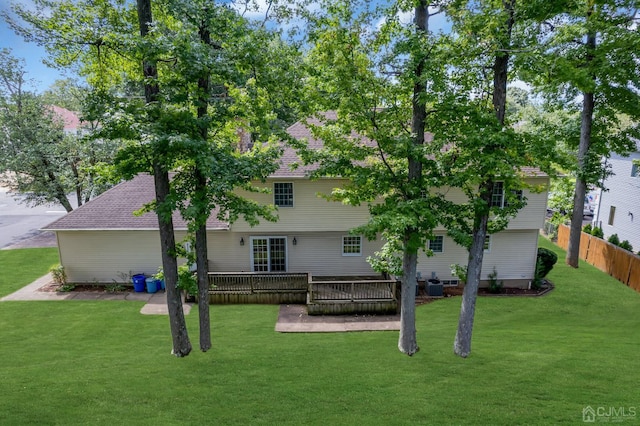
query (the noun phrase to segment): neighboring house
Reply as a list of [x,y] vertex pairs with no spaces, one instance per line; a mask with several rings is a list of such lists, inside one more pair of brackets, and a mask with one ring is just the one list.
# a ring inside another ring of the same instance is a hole
[[78,131],[81,127],[81,121],[77,113],[69,110],[59,106],[53,105],[50,107],[54,117],[60,120],[63,126],[64,133],[74,133]]
[[640,161],[640,141],[636,141],[636,150],[627,156],[623,156],[615,154],[606,161],[611,167],[612,174],[604,181],[603,185],[606,189],[600,192],[599,201],[594,215],[593,224],[602,228],[605,239],[614,234],[618,235],[620,241],[628,240],[636,252],[640,249],[640,165],[634,164],[634,160]]
[[[309,272],[314,276],[369,276],[375,274],[366,260],[382,247],[382,241],[368,241],[363,236],[349,234],[349,230],[367,222],[369,215],[367,206],[354,207],[323,199],[317,194],[330,192],[344,183],[341,178],[308,179],[308,173],[313,166],[302,166],[292,170],[290,165],[300,160],[292,149],[286,148],[281,159],[281,166],[266,182],[272,193],[242,193],[259,202],[278,206],[279,222],[263,221],[253,229],[243,219],[231,224],[212,218],[207,223],[209,267],[211,272]],[[102,282],[123,281],[123,277],[138,273],[153,274],[161,264],[157,218],[152,212],[136,217],[132,213],[154,198],[153,177],[142,174],[109,190],[88,203],[49,225],[44,229],[56,232],[61,260],[70,282]],[[510,224],[508,229],[488,238],[482,273],[483,280],[495,269],[506,286],[528,286],[535,273],[538,235],[545,216],[547,192],[533,193],[524,190],[528,204]],[[420,255],[418,270],[423,278],[437,277],[450,285],[457,284],[457,277],[451,275],[451,264],[467,265],[468,253],[447,236],[443,227],[436,229],[436,237],[429,245],[435,256]],[[320,147],[322,142],[314,139],[304,124],[296,123],[287,130],[294,137],[307,140],[311,147]],[[176,212],[174,219],[177,241],[186,236],[186,225]],[[529,169],[529,183],[548,185],[548,176]],[[503,202],[503,187],[498,183],[493,201],[498,204]],[[465,200],[461,191],[449,190],[446,197]]]

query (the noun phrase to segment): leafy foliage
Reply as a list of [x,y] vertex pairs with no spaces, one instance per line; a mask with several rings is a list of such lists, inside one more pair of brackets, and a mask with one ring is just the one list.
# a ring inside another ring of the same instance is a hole
[[623,240],[618,246],[628,251],[633,252],[633,247],[631,244],[628,240]]
[[608,242],[617,246],[621,245],[620,244],[620,240],[617,234],[613,233],[607,240]]
[[604,237],[604,233],[603,230],[599,227],[593,227],[591,233],[591,235],[596,236],[594,237],[602,238]]
[[543,247],[539,247],[537,253],[537,263],[543,266],[537,275],[541,278],[545,278],[557,262],[558,258],[556,253],[548,249]]
[[489,281],[489,285],[488,289],[490,293],[495,294],[501,293],[503,291],[504,283],[503,281],[498,281],[497,276],[498,278],[498,273],[494,266],[493,270],[488,276]]

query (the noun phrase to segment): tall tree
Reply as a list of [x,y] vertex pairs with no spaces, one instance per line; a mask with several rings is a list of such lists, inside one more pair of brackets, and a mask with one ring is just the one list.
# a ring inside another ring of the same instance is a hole
[[[350,180],[341,188],[336,188],[329,198],[354,205],[368,202],[371,215],[370,222],[352,231],[372,239],[383,237],[386,243],[376,259],[369,259],[375,269],[401,275],[401,327],[398,343],[399,351],[410,356],[419,351],[415,323],[415,299],[417,259],[419,250],[424,249],[438,222],[439,204],[443,197],[431,193],[430,186],[437,181],[438,171],[429,155],[437,150],[435,144],[425,144],[425,122],[428,106],[435,99],[427,89],[427,85],[440,84],[445,69],[433,58],[438,53],[427,23],[430,16],[429,5],[425,0],[410,4],[398,4],[375,11],[367,10],[367,4],[347,1],[324,3],[320,15],[310,17],[311,24],[310,39],[314,47],[308,59],[313,68],[309,91],[314,94],[319,108],[336,112],[319,115],[321,125],[309,124],[314,134],[324,141],[324,149],[313,152],[300,143],[299,149],[305,161],[320,163],[315,176],[339,176]],[[411,13],[414,21],[408,24],[401,21],[402,12]],[[376,20],[382,24],[374,30],[367,27]]]
[[514,50],[519,50],[513,32],[519,26],[518,41],[525,32],[523,28],[527,18],[526,8],[515,0],[498,1],[488,0],[471,4],[466,1],[449,3],[447,11],[453,22],[454,42],[451,46],[451,59],[458,71],[452,78],[452,85],[457,95],[448,105],[442,105],[436,119],[446,124],[439,135],[447,141],[448,148],[437,156],[444,170],[444,181],[450,186],[462,189],[468,200],[448,210],[447,230],[454,240],[469,250],[466,278],[453,352],[463,358],[470,354],[477,295],[481,276],[486,240],[489,235],[505,229],[509,221],[526,203],[521,190],[526,187],[524,168],[536,165],[540,158],[535,155],[546,150],[539,145],[545,141],[515,130],[507,115],[507,94],[511,61]]
[[[105,163],[111,162],[117,143],[106,142],[92,146],[89,141],[93,123],[79,123],[76,129],[64,130],[65,124],[64,120],[69,118],[70,112],[56,108],[57,104],[49,103],[54,98],[38,95],[29,91],[24,64],[12,55],[9,50],[3,49],[0,53],[0,125],[2,129],[0,140],[0,170],[3,174],[3,182],[15,192],[27,195],[24,199],[27,203],[36,205],[54,202],[61,204],[68,212],[74,209],[68,198],[69,194],[76,193],[77,205],[81,205],[106,188],[109,182],[98,182],[95,178],[96,169]],[[55,91],[51,91],[51,95],[58,99],[64,98]]]
[[[640,35],[637,30],[639,18],[637,0],[605,0],[601,1],[585,0],[574,2],[560,2],[561,9],[552,15],[540,20],[545,31],[540,34],[537,45],[539,49],[538,61],[527,64],[529,72],[522,75],[534,84],[537,89],[553,98],[553,102],[565,109],[579,109],[581,120],[579,143],[576,149],[576,158],[572,168],[576,178],[570,234],[566,262],[573,267],[578,267],[578,261],[584,199],[590,185],[597,184],[603,173],[601,158],[612,152],[624,153],[632,149],[631,138],[639,136],[638,120],[640,116],[640,64],[637,47],[640,43]],[[626,116],[636,123],[631,126],[624,126],[620,120]]]
[[[175,253],[175,242],[169,234],[172,213],[177,209],[188,222],[196,250],[194,260],[199,278],[200,346],[203,351],[211,348],[208,294],[206,223],[213,210],[219,220],[234,222],[240,215],[253,225],[261,217],[275,219],[272,209],[235,195],[234,189],[256,190],[251,184],[252,180],[263,180],[277,165],[276,135],[280,131],[278,110],[292,111],[286,105],[296,87],[295,65],[288,61],[296,58],[294,50],[281,43],[275,33],[258,31],[227,5],[201,0],[166,0],[154,2],[155,19],[149,14],[142,18],[148,6],[140,3],[137,13],[132,14],[126,2],[106,1],[80,3],[66,2],[59,8],[44,17],[20,11],[21,16],[42,32],[30,36],[47,44],[56,62],[65,63],[71,50],[81,61],[80,68],[94,88],[92,114],[107,117],[101,133],[106,137],[123,139],[127,142],[117,155],[118,170],[127,178],[141,171],[150,171],[155,175],[157,195],[154,205],[162,233],[163,266],[167,285],[175,353],[180,356],[188,353],[189,346],[178,292],[173,293]],[[101,25],[91,31],[67,30],[72,24],[84,22],[93,14]],[[239,129],[252,137],[256,144],[244,151],[238,149]],[[125,21],[134,17],[143,39],[138,43],[132,26]],[[143,75],[132,63],[133,58],[144,58]],[[126,19],[111,20],[118,13]],[[93,41],[96,36],[103,40],[97,45]],[[167,173],[175,170],[170,183]]]
[[[170,325],[173,341],[173,354],[179,357],[187,356],[191,351],[191,347],[184,317],[181,295],[177,287],[177,261],[175,253],[175,237],[172,216],[173,209],[167,206],[170,194],[169,165],[162,161],[162,155],[166,148],[158,145],[152,152],[152,163],[156,196],[156,204],[161,245],[163,269],[167,287],[167,297]],[[142,62],[142,71],[145,81],[144,85],[145,99],[148,111],[148,118],[150,122],[159,118],[159,90],[156,60],[152,55],[147,55]],[[151,0],[137,0],[137,6],[140,35],[144,41],[148,36],[153,22]],[[156,143],[167,144],[166,138],[162,138]]]

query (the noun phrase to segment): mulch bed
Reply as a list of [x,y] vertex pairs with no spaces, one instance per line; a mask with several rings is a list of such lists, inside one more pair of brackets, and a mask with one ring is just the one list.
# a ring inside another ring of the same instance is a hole
[[[478,288],[478,296],[495,297],[535,297],[544,295],[551,291],[556,287],[549,281],[545,281],[539,290],[531,289],[509,288],[503,288],[500,293],[491,293],[488,288]],[[416,299],[416,304],[419,305],[429,303],[444,298],[460,296],[463,294],[464,287],[443,287],[443,297],[430,297],[426,295],[422,289]]]
[[[78,284],[73,288],[72,292],[88,292],[109,293],[130,292],[134,291],[132,286],[127,286],[115,287],[115,285],[101,284]],[[55,282],[49,282],[49,283],[38,289],[38,291],[45,292],[63,292],[61,289],[62,286],[54,283]]]

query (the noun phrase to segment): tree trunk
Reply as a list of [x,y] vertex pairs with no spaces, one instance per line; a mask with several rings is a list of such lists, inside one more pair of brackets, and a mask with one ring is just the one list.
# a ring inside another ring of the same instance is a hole
[[[165,278],[167,303],[173,343],[172,353],[179,357],[187,356],[192,350],[188,335],[183,311],[181,295],[177,287],[178,278],[177,265],[177,260],[175,256],[175,237],[173,223],[171,214],[163,215],[157,212],[160,238],[163,269]],[[157,209],[161,209],[165,204],[170,191],[169,174],[164,168],[157,155],[154,154],[153,167]],[[145,99],[148,104],[157,102],[159,91],[157,80],[157,70],[155,60],[143,60],[143,72],[145,79]],[[152,20],[151,4],[150,0],[137,0],[138,19],[141,37],[143,38],[148,34]]]
[[[458,326],[454,343],[454,354],[465,358],[471,353],[471,343],[477,296],[481,274],[484,251],[484,245],[487,234],[487,228],[489,219],[491,198],[494,181],[492,177],[484,177],[483,181],[479,186],[479,195],[482,200],[481,207],[476,206],[474,214],[474,223],[472,244],[469,251],[469,258],[467,268],[467,281],[464,289]],[[493,106],[498,122],[504,126],[505,122],[509,59],[510,61],[509,50],[515,14],[515,0],[503,1],[504,10],[508,14],[504,27],[503,39],[499,41],[502,47],[496,53],[493,70]],[[499,149],[488,144],[486,151]]]
[[[208,210],[207,181],[206,175],[196,158],[195,177],[195,194],[198,211],[198,215],[196,219],[199,224],[196,233],[196,257],[198,289],[200,348],[204,353],[211,348],[210,317],[208,269],[208,255],[206,221],[210,214]],[[207,117],[210,86],[209,77],[209,71],[207,70],[198,78],[197,115],[200,119]],[[199,28],[200,40],[207,45],[211,43],[210,34],[205,22]],[[200,129],[201,143],[206,147],[208,136],[208,127],[206,120],[200,120]]]
[[[201,351],[205,352],[211,348],[210,317],[208,269],[208,260],[207,237],[206,220],[202,225],[198,226],[195,236],[196,260],[197,271],[198,291],[199,323],[199,339]],[[206,191],[206,179],[201,173],[197,173],[198,186],[195,190]]]
[[[591,143],[591,138],[593,118],[595,103],[594,93],[583,92],[583,105],[581,115],[581,126],[578,156],[578,169],[575,188],[569,238],[565,262],[570,266],[574,268],[578,268],[579,262],[579,251],[583,217],[585,195],[587,190],[587,183],[585,177],[585,171],[587,164],[587,159]],[[588,67],[593,60],[593,52],[596,46],[596,36],[593,32],[588,34],[587,39],[587,48],[589,52],[586,59]],[[592,78],[595,86],[595,77]]]
[[[192,347],[189,339],[184,316],[181,293],[177,286],[178,279],[177,264],[177,260],[175,256],[175,237],[172,216],[165,217],[162,215],[158,214],[158,220],[160,235],[162,255],[162,260],[166,289],[166,294],[173,344],[173,348],[172,353],[178,357],[187,356],[191,351]],[[169,193],[170,187],[168,172],[164,171],[160,162],[154,163],[154,179],[156,194],[156,201],[159,207],[164,204]]]
[[[411,356],[419,350],[416,337],[415,316],[415,305],[417,258],[418,248],[411,245],[412,235],[416,231],[412,228],[407,228],[404,237],[403,270],[401,294],[401,320],[398,347],[401,352]],[[415,84],[413,89],[412,108],[413,112],[412,123],[413,142],[414,146],[420,146],[424,144],[424,140],[426,112],[426,107],[423,95],[426,89],[424,82],[423,73],[426,58],[420,58],[414,71]],[[415,152],[411,152],[408,159],[408,172],[409,188],[421,187],[422,173],[422,162],[416,156]],[[418,32],[426,33],[428,29],[428,5],[425,1],[421,0],[415,8],[414,22]],[[407,198],[421,197],[421,191],[414,191],[407,194]]]
[[459,356],[466,358],[471,352],[471,343],[477,296],[481,274],[484,250],[484,244],[487,233],[488,215],[482,215],[473,230],[473,239],[469,254],[469,258],[467,272],[467,281],[463,291],[462,301],[459,321],[454,343],[454,353]]
[[401,352],[410,356],[419,351],[416,335],[415,314],[416,277],[417,259],[417,251],[410,252],[406,249],[403,258],[403,275],[401,281],[401,298],[400,331],[398,343],[398,348]]

